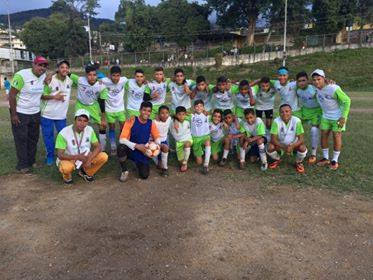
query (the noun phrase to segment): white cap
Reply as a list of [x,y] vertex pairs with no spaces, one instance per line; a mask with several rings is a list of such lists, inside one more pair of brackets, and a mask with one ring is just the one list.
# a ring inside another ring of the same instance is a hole
[[83,116],[87,116],[88,120],[90,117],[90,116],[89,112],[85,109],[80,109],[76,111],[75,116],[76,117]]
[[311,74],[311,77],[315,74],[319,76],[321,76],[325,78],[325,72],[324,71],[320,69],[318,69],[314,70]]

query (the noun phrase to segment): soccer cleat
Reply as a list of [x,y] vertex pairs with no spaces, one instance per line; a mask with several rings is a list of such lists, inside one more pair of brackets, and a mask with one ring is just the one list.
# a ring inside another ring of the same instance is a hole
[[71,185],[73,182],[72,178],[70,179],[64,179],[64,183],[68,185]]
[[180,172],[186,172],[188,168],[186,163],[183,163],[180,168]]
[[261,171],[266,171],[268,167],[268,163],[262,163],[261,166]]
[[277,160],[269,164],[268,168],[271,169],[276,169],[279,165],[281,161],[282,160]]
[[333,160],[332,162],[331,160],[330,169],[333,170],[337,170],[339,166],[338,162],[337,162]]
[[301,163],[297,163],[295,164],[296,170],[297,172],[301,174],[305,173],[305,169],[303,163],[299,162]]
[[330,164],[330,163],[329,159],[326,159],[324,158],[322,159],[317,162],[317,166],[326,166]]
[[162,177],[168,177],[169,175],[168,169],[161,169],[161,173],[160,173]]
[[227,159],[226,158],[222,158],[220,162],[219,161],[219,166],[224,167],[226,165]]
[[124,171],[123,173],[122,171],[119,179],[120,182],[126,182],[128,179],[129,175],[129,171]]
[[308,159],[308,164],[315,164],[317,161],[317,159],[315,155],[311,155]]
[[86,182],[92,182],[94,181],[94,177],[92,176],[87,175],[83,169],[80,169],[78,173],[79,176],[83,178]]
[[245,168],[245,162],[240,161],[239,165],[239,169],[242,170],[246,169]]
[[18,172],[21,174],[28,174],[32,173],[32,170],[29,168],[21,168],[23,169],[19,169]]
[[207,175],[209,172],[209,170],[207,166],[203,166],[201,170],[201,172],[203,175]]

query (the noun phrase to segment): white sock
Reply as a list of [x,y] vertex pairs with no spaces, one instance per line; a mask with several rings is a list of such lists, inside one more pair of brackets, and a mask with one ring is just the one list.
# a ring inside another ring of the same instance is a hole
[[184,148],[184,162],[188,162],[189,156],[190,158],[191,149],[189,146],[188,148]]
[[316,156],[317,152],[317,148],[319,144],[319,128],[318,128],[314,126],[311,129],[311,144],[312,148],[311,155]]
[[223,158],[226,159],[227,159],[229,152],[229,150],[224,149],[223,154]]
[[268,144],[270,142],[271,138],[270,130],[268,129],[266,129],[266,133],[265,137],[266,137]]
[[297,151],[296,157],[296,161],[297,163],[301,163],[303,161],[307,154],[307,148],[305,152],[303,152]]
[[205,149],[205,155],[204,162],[204,166],[207,167],[209,166],[209,163],[211,155],[211,146],[206,146]]
[[267,163],[267,159],[265,150],[265,146],[263,143],[258,146],[259,150],[260,159],[262,163],[263,164]]
[[106,133],[104,134],[99,133],[99,140],[101,147],[102,151],[105,151],[106,149]]
[[333,161],[338,162],[339,154],[340,156],[340,151],[335,151],[334,149],[333,154],[333,160],[332,158]]
[[327,149],[322,149],[323,157],[324,158],[329,160],[329,148],[325,148]]
[[276,160],[280,160],[280,156],[277,151],[269,152],[267,150],[267,153],[272,159]]
[[166,153],[162,152],[161,155],[161,157],[162,165],[164,169],[168,169],[168,152]]
[[246,150],[241,147],[239,148],[240,160],[241,162],[245,162]]

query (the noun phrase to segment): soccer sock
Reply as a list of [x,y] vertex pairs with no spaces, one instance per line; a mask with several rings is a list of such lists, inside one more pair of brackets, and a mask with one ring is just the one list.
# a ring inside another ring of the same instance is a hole
[[205,155],[204,162],[204,166],[207,167],[209,166],[209,163],[211,155],[211,146],[206,146],[205,149]]
[[190,158],[191,149],[189,146],[188,148],[184,148],[184,161],[185,163],[188,162],[189,156]]
[[166,153],[162,152],[161,155],[162,166],[164,169],[168,169],[168,152]]
[[305,152],[303,152],[297,151],[296,157],[296,161],[297,163],[301,163],[303,161],[307,154],[307,148]]
[[240,158],[240,162],[245,162],[245,158],[246,154],[245,148],[244,150],[241,146],[239,149]]
[[319,129],[317,127],[313,126],[311,129],[311,144],[312,148],[311,155],[316,156],[317,152],[317,148],[319,144]]
[[115,130],[109,130],[109,138],[111,146],[115,146],[116,144],[115,134]]
[[267,140],[267,142],[270,142],[271,138],[270,130],[268,129],[266,129],[266,135],[265,136]]
[[267,159],[265,150],[265,146],[263,143],[258,146],[259,150],[259,153],[260,159],[263,164],[267,163]]
[[280,157],[277,151],[269,152],[267,150],[267,154],[273,159],[276,160],[280,160]]
[[100,141],[102,151],[105,151],[106,147],[106,132],[101,132],[100,130],[99,135],[99,143]]
[[332,158],[333,161],[338,162],[339,154],[340,156],[340,151],[335,151],[334,149],[333,154],[333,160]]
[[223,159],[227,159],[229,152],[229,148],[228,150],[224,149],[223,154]]
[[324,158],[328,160],[329,160],[329,148],[325,148],[327,149],[322,149],[323,157]]

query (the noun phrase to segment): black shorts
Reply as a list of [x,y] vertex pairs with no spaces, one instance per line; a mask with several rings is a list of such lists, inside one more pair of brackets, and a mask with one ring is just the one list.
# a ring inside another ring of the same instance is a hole
[[[258,143],[253,143],[250,147],[248,153],[247,151],[247,156],[250,156],[248,157],[254,156],[258,157],[260,156],[259,153],[259,148],[257,144]],[[264,140],[264,144],[268,143],[267,142],[267,141],[266,137],[262,137]]]
[[269,109],[271,110],[256,110],[256,116],[262,118],[263,114],[264,111],[265,114],[266,119],[273,119],[273,109]]

